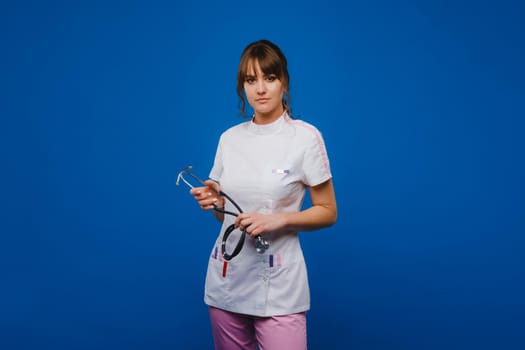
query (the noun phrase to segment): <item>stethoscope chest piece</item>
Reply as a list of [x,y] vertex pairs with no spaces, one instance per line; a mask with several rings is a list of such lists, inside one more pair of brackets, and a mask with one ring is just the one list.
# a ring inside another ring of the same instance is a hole
[[259,235],[255,241],[255,248],[257,252],[257,253],[261,254],[265,252],[269,247],[269,245],[268,241],[264,240]]

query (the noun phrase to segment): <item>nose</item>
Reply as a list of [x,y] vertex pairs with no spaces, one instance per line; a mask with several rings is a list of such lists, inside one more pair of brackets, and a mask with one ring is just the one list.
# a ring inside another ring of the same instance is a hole
[[256,92],[259,94],[264,94],[266,90],[265,83],[263,79],[259,79],[257,82],[256,88]]

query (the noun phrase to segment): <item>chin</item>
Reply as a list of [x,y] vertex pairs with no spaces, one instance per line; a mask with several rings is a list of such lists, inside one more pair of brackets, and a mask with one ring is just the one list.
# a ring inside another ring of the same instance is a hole
[[261,108],[257,108],[256,111],[261,114],[267,115],[268,114],[273,114],[277,109],[277,108],[270,106],[264,106]]
[[254,110],[259,114],[265,115],[271,113],[271,110],[267,109],[259,109],[261,108]]

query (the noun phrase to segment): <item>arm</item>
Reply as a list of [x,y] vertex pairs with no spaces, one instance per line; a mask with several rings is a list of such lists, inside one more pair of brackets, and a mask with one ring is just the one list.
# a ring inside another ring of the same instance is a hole
[[332,180],[330,179],[323,183],[309,188],[312,204],[312,206],[302,211],[290,213],[277,213],[268,215],[255,213],[245,213],[238,216],[235,223],[239,228],[245,228],[250,235],[254,237],[269,232],[308,231],[316,230],[333,225],[336,221],[337,217],[337,208],[334,189]]
[[332,180],[330,178],[328,181],[313,187],[309,188],[312,205],[310,208],[296,213],[283,213],[285,220],[285,227],[287,230],[300,231],[311,231],[331,226],[336,223],[337,215],[337,208],[334,189]]

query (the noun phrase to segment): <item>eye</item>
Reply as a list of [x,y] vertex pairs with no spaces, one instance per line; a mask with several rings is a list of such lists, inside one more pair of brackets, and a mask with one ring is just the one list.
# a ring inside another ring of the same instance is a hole
[[255,83],[256,79],[255,81],[255,78],[251,77],[246,77],[245,80],[246,83],[251,84]]
[[266,77],[266,80],[272,82],[278,79],[276,75],[270,75]]

